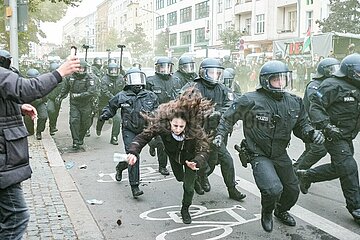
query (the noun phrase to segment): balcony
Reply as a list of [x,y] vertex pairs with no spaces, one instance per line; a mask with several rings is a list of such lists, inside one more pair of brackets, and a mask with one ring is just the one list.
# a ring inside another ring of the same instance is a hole
[[277,0],[276,2],[276,6],[278,7],[282,7],[292,5],[297,5],[298,0]]
[[234,8],[234,12],[235,16],[237,14],[241,14],[245,13],[250,12],[252,11],[252,7],[253,5],[252,0],[240,0],[235,4]]

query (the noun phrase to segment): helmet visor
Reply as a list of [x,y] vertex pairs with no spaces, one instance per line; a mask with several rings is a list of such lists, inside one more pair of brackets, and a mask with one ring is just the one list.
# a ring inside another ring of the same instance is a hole
[[349,75],[350,73],[349,77],[354,79],[355,80],[359,80],[360,82],[360,64],[356,64],[352,66],[350,71],[350,67],[349,69]]
[[171,74],[172,72],[172,68],[173,64],[169,63],[158,63],[157,65],[156,63],[155,69],[156,73],[163,74]]
[[222,81],[223,77],[223,72],[224,70],[220,68],[206,68],[205,71],[206,75],[206,79],[214,83],[218,83]]
[[126,76],[126,81],[127,85],[146,85],[146,75],[144,73],[140,72],[135,72],[137,73],[131,73],[127,75]]
[[334,65],[326,66],[324,69],[325,76],[328,77],[332,76],[334,72],[338,71],[340,68],[340,64],[336,64]]
[[119,74],[118,68],[108,68],[108,75],[111,76],[118,76]]
[[282,92],[286,90],[288,86],[291,86],[292,78],[292,73],[290,72],[286,72],[284,73],[280,73],[270,74],[268,78],[268,89],[276,91]]
[[195,63],[190,62],[192,63],[187,63],[180,65],[180,70],[185,73],[194,73],[195,71]]

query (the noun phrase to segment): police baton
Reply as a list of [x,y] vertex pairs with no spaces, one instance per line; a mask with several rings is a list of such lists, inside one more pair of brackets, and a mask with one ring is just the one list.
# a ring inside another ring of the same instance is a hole
[[82,47],[83,48],[85,49],[85,60],[87,63],[87,57],[88,49],[91,47],[89,45],[85,44],[83,44]]
[[234,147],[235,149],[239,154],[240,161],[243,167],[247,168],[248,160],[247,156],[243,155],[245,154],[244,149],[243,149],[238,145],[235,144]]
[[120,48],[120,60],[119,65],[120,71],[121,73],[123,69],[122,68],[122,63],[123,53],[123,49],[127,46],[120,44],[116,46],[119,48]]

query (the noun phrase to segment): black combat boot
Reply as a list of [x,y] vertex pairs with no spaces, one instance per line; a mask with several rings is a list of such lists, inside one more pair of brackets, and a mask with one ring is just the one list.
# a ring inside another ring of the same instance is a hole
[[262,226],[265,231],[270,232],[273,230],[273,224],[272,211],[270,211],[262,210],[261,217],[261,222]]
[[116,167],[116,173],[115,178],[117,181],[121,181],[122,179],[122,171],[126,169],[127,169],[128,165],[129,164],[125,161],[121,161],[123,162],[119,162]]
[[280,212],[279,210],[275,209],[274,214],[280,221],[286,225],[291,226],[295,226],[296,224],[296,222],[294,218],[286,211]]
[[136,198],[141,195],[143,195],[144,192],[141,190],[140,190],[138,185],[131,185],[131,189],[133,197]]
[[189,211],[189,206],[183,205],[182,204],[181,213],[182,219],[184,224],[190,224],[192,222],[191,217]]
[[149,147],[149,154],[153,157],[157,156],[156,155],[156,149],[153,147]]
[[208,176],[204,175],[206,176],[200,176],[200,182],[202,187],[205,192],[209,192],[211,190],[211,186],[208,179]]
[[110,142],[112,145],[118,145],[118,138],[114,136],[112,136]]
[[353,217],[355,222],[360,225],[360,209],[357,209],[353,211],[352,210],[351,214]]
[[204,193],[205,193],[203,188],[202,187],[198,178],[195,180],[194,187],[194,189],[196,193],[200,195],[204,195]]
[[36,134],[36,138],[37,140],[41,140],[42,139],[42,135],[41,132],[37,132]]
[[309,189],[311,185],[311,183],[308,179],[308,175],[307,177],[308,171],[306,170],[297,170],[296,173],[298,177],[300,189],[303,194],[307,194]]
[[237,190],[235,186],[234,187],[228,188],[229,197],[232,199],[237,200],[235,201],[239,201],[245,198],[246,196],[246,194],[242,194],[241,192]]
[[168,176],[166,175],[170,175],[170,174],[166,167],[159,167],[159,172],[163,175]]

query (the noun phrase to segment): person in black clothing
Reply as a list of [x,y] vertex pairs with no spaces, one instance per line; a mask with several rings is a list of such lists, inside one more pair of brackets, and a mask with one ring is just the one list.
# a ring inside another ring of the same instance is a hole
[[[100,116],[104,107],[107,105],[109,100],[114,97],[117,93],[122,91],[124,87],[125,83],[122,75],[120,74],[118,66],[116,63],[109,63],[107,69],[107,73],[103,77],[100,82],[100,89],[99,104],[98,108],[99,108],[98,116]],[[120,113],[116,113],[112,118],[113,118],[112,130],[111,134],[110,143],[114,145],[118,145],[118,135],[120,134],[121,118]],[[98,119],[96,126],[96,132],[99,137],[101,132],[104,122]]]
[[172,75],[180,79],[181,83],[181,86],[183,86],[187,84],[188,82],[192,82],[197,76],[196,72],[195,71],[195,62],[193,58],[188,56],[183,56],[179,58],[178,65],[178,70]]
[[192,203],[194,192],[194,184],[196,177],[196,171],[201,168],[205,167],[205,162],[208,155],[209,145],[208,135],[204,131],[202,127],[203,119],[213,111],[213,104],[209,101],[203,99],[200,94],[196,89],[190,88],[177,99],[160,105],[153,116],[148,117],[150,124],[143,132],[134,138],[129,148],[128,160],[130,165],[137,164],[141,150],[153,137],[159,135],[164,143],[165,150],[169,158],[170,164],[177,181],[183,182],[183,195],[181,213],[182,219],[185,224],[191,224],[191,217],[189,212],[189,208]]
[[[156,60],[155,67],[155,75],[147,77],[146,89],[151,91],[155,93],[158,97],[159,104],[166,103],[176,98],[182,86],[179,78],[172,75],[173,71],[173,64],[172,60],[168,57],[160,57]],[[149,148],[150,155],[155,156],[155,148],[157,154],[159,166],[159,172],[163,175],[168,175],[170,174],[167,168],[167,156],[164,150],[164,146],[159,137],[157,137],[149,143],[150,150]]]
[[275,216],[283,223],[290,226],[296,226],[295,220],[288,212],[292,206],[294,206],[298,198],[299,192],[298,180],[293,170],[292,162],[287,153],[286,149],[290,141],[292,131],[298,137],[307,142],[313,142],[321,144],[324,140],[322,133],[312,127],[310,123],[302,102],[301,98],[295,95],[285,92],[285,87],[290,85],[291,77],[291,72],[283,62],[275,60],[264,64],[260,70],[259,80],[260,84],[256,91],[245,93],[237,99],[221,118],[214,141],[218,145],[224,145],[223,140],[232,129],[233,125],[239,120],[243,120],[243,128],[245,139],[241,145],[246,147],[246,155],[249,159],[253,169],[253,175],[257,186],[261,193],[261,203],[262,207],[261,216],[261,222],[264,230],[270,232],[273,228],[272,214],[275,208]]
[[[194,80],[194,82],[186,84],[183,88],[184,90],[192,86],[199,90],[202,96],[215,104],[215,111],[211,115],[207,117],[203,127],[208,134],[212,137],[218,125],[220,117],[231,104],[231,100],[229,99],[230,89],[223,84],[219,82],[223,80],[223,73],[224,69],[218,59],[212,58],[206,58],[201,62],[199,70],[199,77]],[[198,172],[199,177],[195,184],[195,189],[198,194],[202,194],[211,190],[211,186],[208,177],[214,170],[216,165],[220,163],[222,175],[228,191],[229,197],[234,200],[239,201],[247,196],[236,189],[235,172],[233,160],[225,145],[218,147],[211,143],[210,148],[211,151],[207,162],[209,166],[207,170]]]
[[[146,126],[146,122],[141,114],[151,113],[158,106],[158,102],[156,94],[145,89],[146,81],[146,76],[142,71],[134,67],[127,71],[124,77],[126,85],[123,90],[110,99],[108,105],[104,107],[99,118],[100,121],[104,121],[117,115],[118,109],[121,109],[122,130],[122,134],[125,150],[128,154],[130,145],[136,135],[141,133]],[[132,193],[135,198],[143,194],[143,192],[139,188],[140,177],[139,166],[139,161],[134,165],[130,166],[128,169],[130,186],[131,186]],[[123,162],[119,162],[116,168],[116,175],[115,177],[117,181],[122,181],[122,171],[129,167]]]
[[[326,58],[320,61],[317,67],[317,71],[313,78],[306,87],[303,99],[304,106],[307,113],[309,113],[311,95],[317,92],[319,86],[324,79],[331,77],[334,72],[340,67],[340,63],[337,59],[333,58]],[[308,169],[316,163],[327,154],[326,148],[322,145],[311,143],[305,143],[305,149],[299,158],[293,165],[295,171],[298,169]]]
[[300,181],[300,188],[302,193],[306,194],[312,183],[332,180],[339,178],[346,203],[346,207],[356,222],[360,225],[360,192],[358,170],[357,164],[353,156],[354,152],[354,148],[352,140],[356,137],[360,129],[360,112],[359,108],[360,102],[360,54],[355,53],[347,56],[341,62],[340,69],[333,74],[334,76],[326,79],[321,83],[316,93],[312,95],[309,114],[311,121],[315,124],[316,128],[321,129],[324,133],[326,140],[324,144],[331,157],[331,163],[325,164],[306,170],[297,170]]

